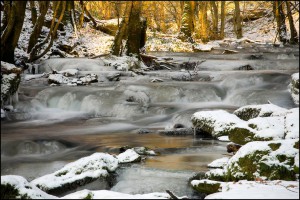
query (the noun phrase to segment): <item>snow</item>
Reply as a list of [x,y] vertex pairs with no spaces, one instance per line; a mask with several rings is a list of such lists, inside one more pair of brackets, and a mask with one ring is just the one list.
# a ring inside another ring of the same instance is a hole
[[77,75],[79,70],[77,69],[65,69],[67,70],[58,71],[59,74],[63,74],[65,76],[73,76]]
[[201,180],[195,180],[191,181],[191,185],[194,186],[196,186],[202,183],[209,184],[207,185],[211,184],[222,183],[218,181],[215,181],[207,179],[203,179]]
[[[299,105],[299,73],[296,73],[292,74],[292,81],[288,86],[289,92],[290,92],[294,102],[297,105]],[[298,88],[296,87],[295,86],[297,82],[298,84]]]
[[5,69],[9,71],[15,68],[18,68],[13,64],[2,61],[1,62],[1,68]]
[[124,152],[118,155],[117,158],[119,161],[119,163],[128,163],[133,162],[140,158],[140,155],[135,152],[134,150],[130,149],[129,149]]
[[85,189],[65,196],[60,199],[84,199],[88,196],[92,198],[90,199],[168,199],[171,197],[166,193],[161,193],[155,192],[157,193],[141,194],[128,194],[112,191],[107,190],[103,190],[93,191]]
[[1,108],[1,120],[3,117],[4,119],[6,115],[4,110]]
[[213,46],[208,44],[197,44],[199,45],[194,45],[194,48],[201,51],[205,52],[210,51],[213,49]]
[[294,139],[299,138],[299,108],[295,108],[290,110],[290,113],[287,113],[285,117],[284,131],[285,135],[285,139]]
[[299,199],[299,181],[282,181],[278,180],[272,181],[264,181],[260,182],[252,181],[247,181],[243,180],[236,182],[225,182],[221,184],[222,192],[211,194],[205,197],[205,199]]
[[16,78],[17,75],[14,73],[10,73],[12,74],[2,74],[2,78],[1,91],[1,98],[9,92],[9,90],[11,87],[10,81],[11,81]]
[[38,78],[44,77],[46,74],[47,73],[43,73],[41,74],[25,74],[24,79],[26,81],[27,81]]
[[48,78],[50,80],[53,82],[61,84],[63,83],[66,84],[69,82],[69,79],[61,74],[50,74]]
[[1,176],[1,191],[2,189],[2,185],[9,184],[13,186],[13,187],[17,189],[20,195],[26,195],[30,198],[33,199],[58,199],[57,197],[50,195],[41,190],[34,185],[35,184],[30,183],[23,177],[15,175],[4,175],[6,176]]
[[85,157],[73,162],[66,165],[61,169],[55,172],[38,178],[32,181],[33,184],[37,185],[44,190],[47,190],[61,187],[66,184],[75,182],[75,181],[83,179],[87,177],[94,178],[96,179],[103,176],[107,176],[109,172],[115,171],[118,166],[118,160],[114,156],[104,153],[95,153],[91,155],[86,157]]
[[215,160],[207,165],[209,166],[207,167],[214,168],[222,168],[227,165],[228,162],[230,158],[228,157],[225,157]]
[[251,119],[248,122],[248,126],[250,125],[254,125],[256,131],[254,131],[256,137],[264,138],[268,138],[270,137],[274,140],[283,139],[284,137],[284,117],[259,117]]
[[226,141],[224,142],[230,141],[228,137],[229,136],[223,136],[216,138],[221,141]]

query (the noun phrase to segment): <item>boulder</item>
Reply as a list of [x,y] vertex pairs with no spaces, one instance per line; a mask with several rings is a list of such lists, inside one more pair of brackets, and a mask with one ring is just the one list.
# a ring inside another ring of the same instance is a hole
[[227,144],[227,153],[231,153],[235,154],[241,147],[242,146],[237,144],[230,142],[232,143]]
[[48,193],[57,193],[73,189],[91,182],[96,180],[100,178],[108,178],[111,172],[113,172],[117,169],[118,165],[118,159],[111,155],[104,153],[95,153],[91,155],[70,163],[66,165],[61,169],[53,173],[49,174],[43,176],[33,180],[31,183],[35,185],[39,188]]
[[134,150],[137,154],[142,155],[146,155],[153,156],[157,155],[154,150],[151,149],[147,147],[133,147],[126,145],[128,146],[124,146],[120,148],[120,153],[124,153],[126,150],[130,149]]
[[297,166],[299,166],[296,159],[297,155],[299,158],[299,149],[296,148],[299,143],[299,139],[288,139],[290,140],[264,141],[250,142],[243,146],[239,150],[229,161],[227,165],[224,169],[224,174],[226,181],[235,181],[245,179],[250,180],[254,180],[260,177],[265,177],[269,180],[288,180],[286,181],[296,180]]
[[6,176],[1,176],[1,199],[59,199],[55,196],[53,196],[46,193],[38,188],[33,184],[28,182],[24,177],[15,175],[4,175]]
[[207,180],[209,179],[204,179],[202,180],[193,180],[191,183],[193,189],[201,193],[210,194],[218,192],[220,188],[221,184],[221,183],[217,181]]
[[66,83],[70,82],[69,78],[68,78],[61,74],[50,74],[48,78],[48,83],[50,84],[54,84],[52,83],[57,84],[68,84]]
[[124,152],[118,155],[117,158],[120,164],[121,163],[127,163],[140,162],[141,160],[141,156],[138,154],[132,149],[129,149]]
[[295,73],[292,75],[292,79],[291,82],[288,87],[289,90],[293,99],[294,103],[297,105],[299,105],[299,73]]
[[215,138],[229,134],[229,132],[234,125],[240,124],[244,124],[247,123],[236,116],[236,115],[228,113],[227,111],[221,110],[215,110],[213,111],[202,111],[194,113],[191,119],[194,126],[196,128],[203,132],[205,132],[210,135],[211,135],[211,137]]
[[273,104],[262,104],[260,105],[249,105],[238,108],[240,109],[235,110],[233,114],[234,114],[239,117],[239,118],[247,121],[250,119],[257,117],[267,117],[272,115],[272,113],[277,112],[283,112],[287,111],[287,109],[277,106]]
[[212,161],[214,162],[209,163],[208,166],[210,168],[224,168],[224,166],[226,166],[229,160],[229,157],[224,157],[219,159]]

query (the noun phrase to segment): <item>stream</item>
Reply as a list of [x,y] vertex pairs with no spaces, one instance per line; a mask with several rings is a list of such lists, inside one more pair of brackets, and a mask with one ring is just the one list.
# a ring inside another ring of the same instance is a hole
[[[115,191],[133,194],[172,191],[179,196],[187,196],[191,198],[201,198],[198,194],[192,190],[188,183],[189,178],[193,177],[196,173],[208,171],[207,165],[214,160],[225,156],[227,141],[210,140],[191,135],[185,136],[167,136],[158,134],[159,130],[172,127],[179,123],[187,127],[193,126],[190,120],[193,113],[203,110],[211,110],[222,109],[231,112],[242,106],[252,104],[265,104],[269,102],[288,109],[296,107],[288,90],[288,85],[291,80],[291,74],[299,71],[299,47],[272,47],[259,45],[255,48],[239,50],[239,53],[227,55],[222,53],[222,49],[216,49],[211,52],[185,53],[161,52],[150,52],[149,54],[162,58],[173,58],[173,62],[194,62],[205,60],[198,67],[197,72],[200,77],[198,81],[177,81],[176,78],[188,75],[187,70],[169,70],[149,71],[143,76],[121,76],[119,81],[105,81],[104,77],[108,74],[117,72],[111,67],[104,66],[100,58],[95,60],[79,58],[51,59],[41,64],[39,73],[49,72],[47,66],[51,66],[58,70],[79,68],[81,75],[93,72],[99,76],[99,82],[86,86],[71,87],[66,85],[49,87],[46,77],[29,81],[22,80],[19,90],[19,101],[15,106],[19,112],[9,115],[10,120],[1,121],[1,175],[15,174],[23,176],[29,181],[41,176],[59,169],[67,163],[96,152],[106,152],[118,155],[120,146],[148,146],[161,154],[150,157],[137,164],[122,165],[117,171],[116,183],[112,187],[94,184],[83,188],[94,189],[110,189]],[[238,70],[238,67],[249,65],[255,70]],[[159,78],[164,82],[150,82],[154,78]],[[140,130],[146,130],[151,133],[137,134]]]

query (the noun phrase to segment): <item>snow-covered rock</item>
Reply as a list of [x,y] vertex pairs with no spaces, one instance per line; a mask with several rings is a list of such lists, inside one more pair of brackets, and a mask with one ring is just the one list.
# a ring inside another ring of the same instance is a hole
[[215,110],[213,111],[202,111],[194,113],[191,119],[194,126],[202,131],[207,133],[211,135],[212,137],[216,138],[221,136],[228,135],[230,128],[237,124],[245,124],[247,123],[236,116],[236,115],[228,113],[227,111],[221,110]]
[[151,149],[146,147],[134,147],[133,150],[140,155],[146,155],[153,156],[157,155],[154,150]]
[[1,119],[6,117],[5,111],[1,108]]
[[56,72],[60,74],[61,74],[67,77],[72,76],[74,76],[78,74],[78,69],[66,69],[64,70]]
[[294,103],[297,105],[299,105],[299,73],[295,73],[292,75],[292,79],[291,82],[288,87],[289,90],[293,99]]
[[50,74],[48,78],[49,85],[50,84],[54,83],[57,84],[66,84],[70,81],[69,78],[68,78],[61,74]]
[[194,51],[208,52],[212,50],[213,48],[213,46],[209,44],[196,44],[198,45],[194,45],[193,48]]
[[127,194],[113,191],[105,190],[101,190],[93,191],[85,189],[85,190],[78,191],[74,193],[69,194],[61,198],[62,199],[170,199],[170,198],[169,194],[165,193],[161,193],[155,192],[157,193],[141,194]]
[[65,191],[71,185],[80,186],[95,180],[101,177],[108,177],[110,172],[114,172],[118,166],[118,159],[111,155],[104,153],[95,153],[91,155],[86,157],[85,157],[73,162],[66,165],[61,169],[53,173],[35,179],[30,183],[32,183],[41,189],[47,192],[52,192],[52,191],[64,189]]
[[289,140],[267,141],[269,142],[264,141],[250,142],[240,148],[234,156],[230,158],[227,164],[222,171],[222,168],[216,173],[211,171],[206,174],[206,178],[219,181],[234,181],[246,179],[249,180],[254,180],[258,178],[263,178],[269,180],[296,180],[296,174],[299,173],[299,168],[297,168],[298,163],[296,164],[297,159],[295,159],[299,154],[299,139],[289,139]]
[[225,157],[215,160],[207,165],[209,166],[207,167],[214,168],[222,168],[227,165],[228,161],[229,161],[229,157]]
[[284,181],[280,180],[270,181],[249,181],[243,180],[236,182],[222,182],[220,187],[222,188],[221,191],[207,196],[206,195],[205,199],[299,199],[299,181]]
[[202,179],[204,180],[195,180],[191,181],[191,184],[194,190],[199,191],[201,193],[210,194],[218,192],[220,188],[221,184],[219,181],[214,181],[206,179]]
[[38,188],[33,184],[28,182],[24,177],[15,175],[4,175],[6,176],[1,176],[1,199],[59,199],[56,197],[48,194]]
[[137,162],[141,161],[141,156],[132,149],[129,149],[124,152],[118,155],[117,158],[119,161],[119,163],[128,163]]
[[233,112],[236,115],[240,118],[244,120],[248,120],[257,117],[267,117],[276,112],[284,112],[288,110],[286,109],[273,104],[263,104],[259,105],[249,105],[241,107]]

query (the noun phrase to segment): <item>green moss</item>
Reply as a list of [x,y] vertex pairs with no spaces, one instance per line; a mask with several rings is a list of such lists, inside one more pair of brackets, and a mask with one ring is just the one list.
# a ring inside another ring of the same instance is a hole
[[278,148],[282,145],[279,143],[271,143],[267,145],[274,151],[276,151],[278,149],[280,149]]
[[248,124],[249,127],[253,129],[256,129],[257,127],[257,125],[255,124]]
[[295,174],[299,174],[299,167],[295,166],[294,167],[294,172]]
[[195,190],[200,192],[201,193],[210,194],[218,192],[220,185],[220,183],[207,183],[205,180],[204,183],[199,183],[198,185],[194,186],[193,185],[193,189],[195,189]]
[[27,194],[23,195],[21,195],[19,194],[19,190],[18,190],[13,186],[9,184],[1,184],[0,190],[1,192],[1,199],[31,199]]
[[235,127],[231,129],[230,130],[228,136],[229,136],[229,140],[237,144],[243,145],[249,142],[253,141],[254,133],[253,134],[250,130],[243,128]]
[[93,197],[91,193],[90,193],[83,199],[92,199],[92,197]]
[[261,110],[260,108],[245,108],[244,110],[237,113],[236,114],[239,118],[244,120],[247,121],[250,119],[254,118],[258,116]]
[[63,172],[59,172],[59,173],[55,175],[57,177],[65,175],[69,172],[67,171],[61,171]]
[[293,147],[297,149],[299,149],[299,140],[296,142],[295,143]]

